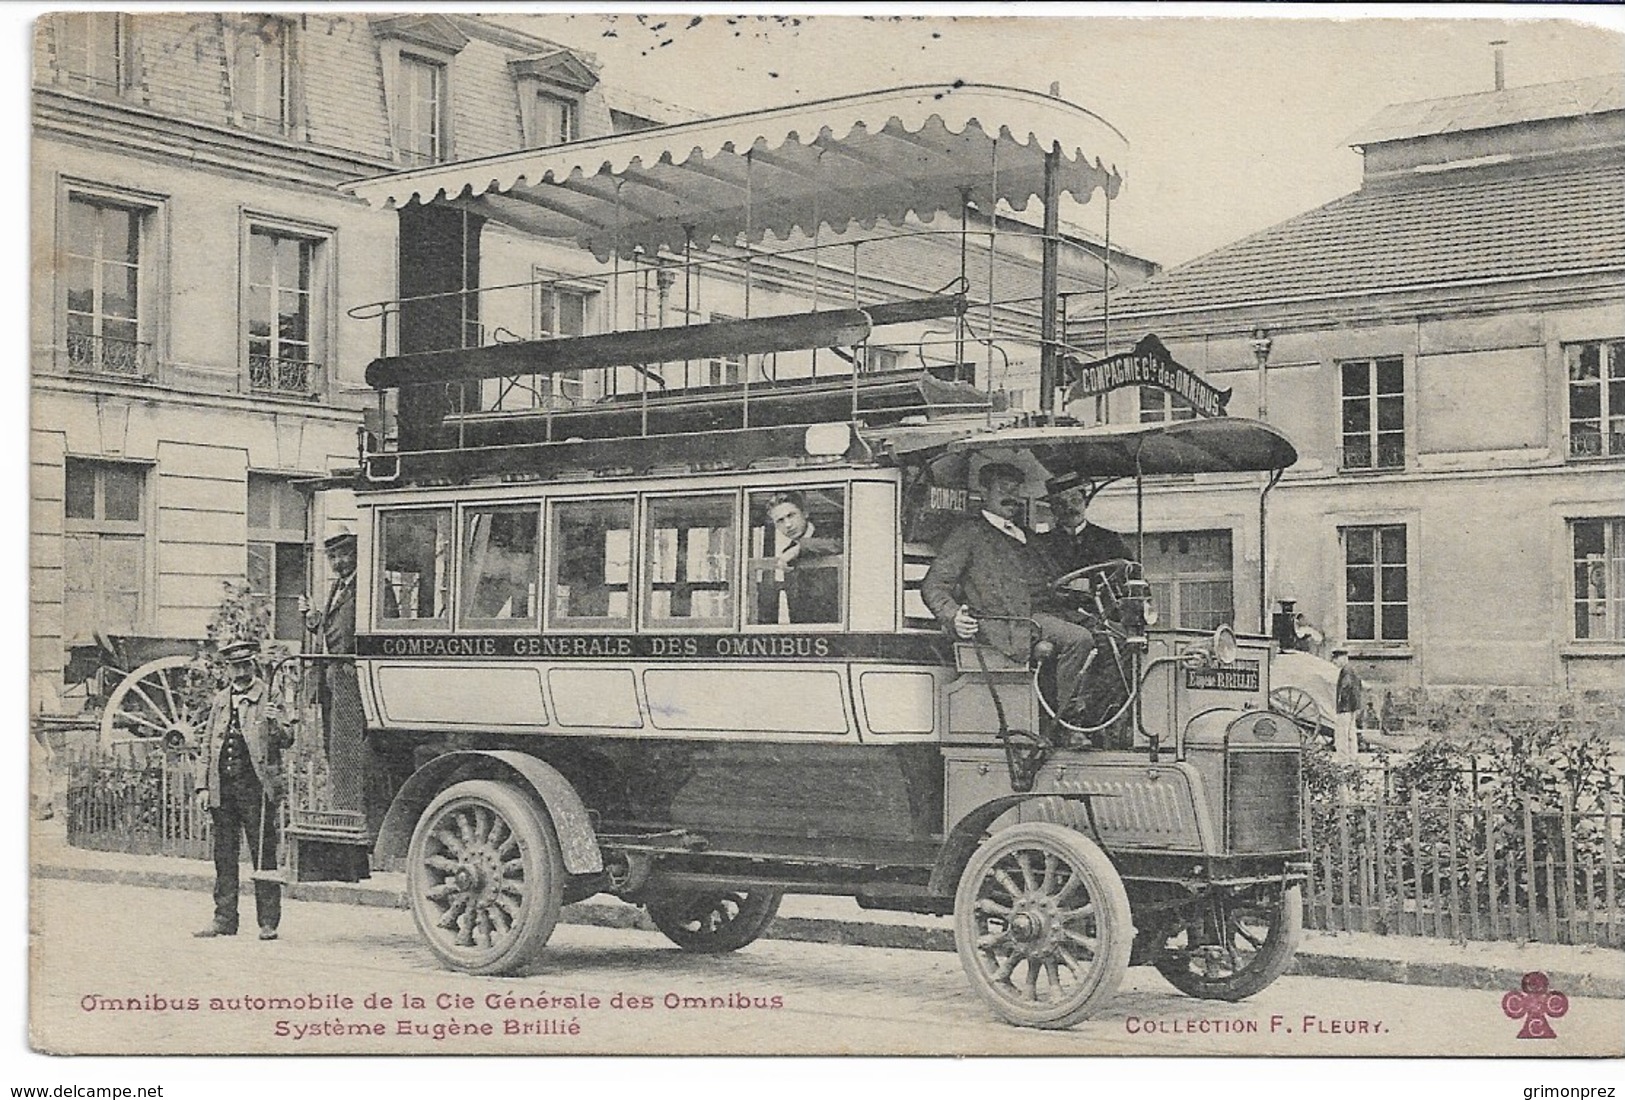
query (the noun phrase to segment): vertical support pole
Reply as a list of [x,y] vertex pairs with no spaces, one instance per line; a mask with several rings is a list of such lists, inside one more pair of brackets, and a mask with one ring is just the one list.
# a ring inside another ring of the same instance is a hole
[[1058,371],[1057,322],[1059,202],[1059,185],[1058,176],[1060,149],[1058,141],[1045,154],[1042,200],[1044,207],[1041,285],[1039,411],[1046,416],[1053,413]]
[[[959,267],[959,289],[962,294],[968,287],[968,211],[970,199],[970,189],[964,186],[960,191],[961,206],[960,214]],[[954,377],[957,382],[963,380],[960,373],[965,363],[964,347],[966,326],[964,311],[959,311],[955,317],[955,368]]]
[[999,138],[993,137],[991,153],[991,185],[988,215],[988,270],[987,317],[984,392],[988,395],[985,422],[991,427],[992,415],[992,406],[995,323],[995,317],[997,225],[999,196],[998,161]]
[[[751,264],[753,231],[753,157],[751,151],[746,152],[746,189],[745,230],[744,313],[747,320],[751,315],[752,268]],[[744,356],[742,402],[742,428],[750,428],[749,406],[751,373],[751,360],[748,354]]]
[[[1102,349],[1100,353],[1102,358],[1111,356],[1111,334],[1110,296],[1112,279],[1111,224],[1111,194],[1108,186],[1103,188],[1104,202],[1104,253],[1102,283]],[[1107,409],[1105,393],[1095,397],[1095,420],[1096,424],[1105,422]]]

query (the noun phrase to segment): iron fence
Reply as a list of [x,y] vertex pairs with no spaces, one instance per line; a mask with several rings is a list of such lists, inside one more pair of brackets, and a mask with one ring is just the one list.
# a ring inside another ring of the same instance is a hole
[[1495,940],[1625,946],[1625,916],[1620,906],[1625,870],[1625,802],[1619,795],[1620,775],[1609,775],[1583,799],[1515,788],[1476,768],[1436,791],[1396,782],[1389,767],[1369,767],[1331,792],[1306,793],[1304,837],[1312,869],[1305,891],[1306,925],[1314,929],[1442,938],[1463,941]]
[[[1462,940],[1503,940],[1625,947],[1625,915],[1620,906],[1625,873],[1625,799],[1619,798],[1619,775],[1610,775],[1594,806],[1546,808],[1529,796],[1512,797],[1486,773],[1473,772],[1471,784],[1434,796],[1415,787],[1398,791],[1389,768],[1379,765],[1342,784],[1334,794],[1305,790],[1304,841],[1312,865],[1305,891],[1305,925],[1314,929]],[[153,746],[142,751],[97,752],[74,761],[67,790],[69,843],[89,849],[210,859],[210,819],[194,795],[201,761]],[[321,753],[295,753],[288,759],[289,797],[280,816],[285,829],[290,807],[318,814],[350,800],[336,793]]]

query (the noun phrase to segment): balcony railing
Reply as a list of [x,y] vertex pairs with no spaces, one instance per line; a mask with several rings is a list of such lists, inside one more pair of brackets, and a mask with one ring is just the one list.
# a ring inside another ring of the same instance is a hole
[[1349,443],[1338,449],[1338,465],[1340,470],[1402,470],[1405,466],[1405,456],[1404,445],[1401,439],[1386,438],[1378,440],[1374,448],[1369,442]]
[[119,338],[80,333],[68,335],[66,348],[69,371],[80,373],[90,373],[137,381],[150,379],[152,372],[152,347],[150,343]]
[[249,379],[251,392],[310,399],[317,396],[321,365],[313,362],[251,354],[249,358]]
[[1594,458],[1625,455],[1625,432],[1612,431],[1604,433],[1593,427],[1588,429],[1573,428],[1570,435],[1569,458]]

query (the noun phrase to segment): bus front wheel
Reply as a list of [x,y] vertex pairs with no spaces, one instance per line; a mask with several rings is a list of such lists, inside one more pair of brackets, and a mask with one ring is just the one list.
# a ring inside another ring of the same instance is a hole
[[955,939],[962,964],[973,989],[998,1014],[1018,1027],[1067,1028],[1083,1020],[1112,996],[1126,971],[1134,935],[1130,904],[1120,876],[1103,850],[1085,835],[1056,823],[1030,822],[998,830],[974,852],[961,877],[954,904]]
[[565,875],[559,842],[546,812],[533,795],[509,783],[490,780],[470,780],[451,785],[432,800],[416,824],[408,852],[408,891],[416,926],[433,952],[447,966],[467,973],[483,975],[509,974],[526,966],[545,945],[559,919]]

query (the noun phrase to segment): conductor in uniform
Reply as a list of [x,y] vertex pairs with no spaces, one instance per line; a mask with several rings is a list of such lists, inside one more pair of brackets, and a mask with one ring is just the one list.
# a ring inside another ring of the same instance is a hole
[[[215,877],[213,922],[194,936],[201,938],[237,935],[239,920],[239,845],[246,836],[254,870],[264,872],[277,867],[278,822],[277,811],[283,792],[281,753],[291,742],[270,716],[266,685],[258,670],[259,643],[239,640],[220,647],[229,682],[212,699],[202,750],[205,767],[203,783],[197,790],[212,816]],[[281,883],[254,878],[256,916],[260,940],[277,940],[281,911]]]

